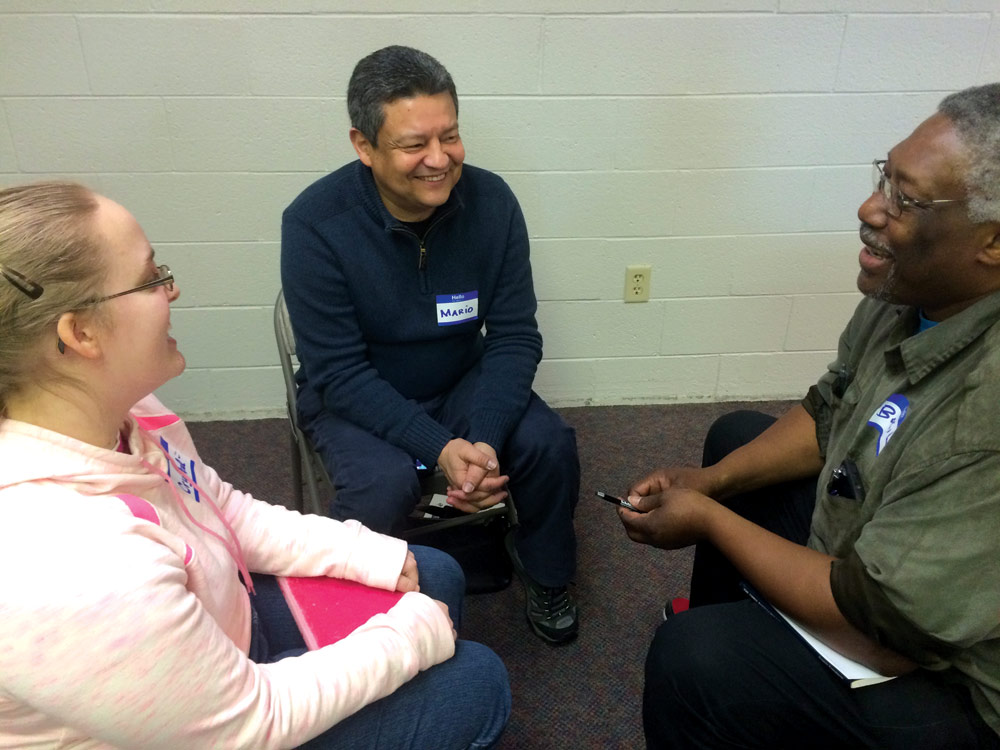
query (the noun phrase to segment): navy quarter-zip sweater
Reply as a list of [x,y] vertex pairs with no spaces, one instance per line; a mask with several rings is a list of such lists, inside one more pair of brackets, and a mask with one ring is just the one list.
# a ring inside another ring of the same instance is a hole
[[[487,442],[499,453],[527,404],[543,345],[536,321],[527,232],[521,210],[510,188],[495,174],[466,164],[447,202],[435,212],[422,239],[386,211],[369,168],[356,160],[313,183],[286,208],[282,222],[281,279],[301,365],[298,375],[300,412],[307,418],[324,408],[414,455],[429,466],[434,464],[445,444],[455,436],[429,416],[418,403],[446,393],[473,367],[481,366],[467,440]],[[457,323],[440,318],[438,295],[470,294],[478,298],[478,318]]]

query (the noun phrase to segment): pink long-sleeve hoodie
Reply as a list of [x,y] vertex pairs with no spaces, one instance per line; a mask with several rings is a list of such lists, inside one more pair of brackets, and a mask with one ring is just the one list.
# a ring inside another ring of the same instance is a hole
[[248,594],[239,581],[231,534],[209,506],[213,500],[235,535],[250,571],[274,574],[341,577],[388,589],[394,588],[406,556],[405,542],[374,533],[359,524],[303,515],[253,499],[224,482],[199,457],[184,423],[151,396],[136,404],[125,427],[130,454],[102,449],[22,422],[0,419],[0,692],[0,748],[167,748],[293,748],[395,689],[421,671],[450,657],[455,650],[450,625],[438,605],[422,594],[409,592],[386,614],[377,615],[345,639],[324,648],[272,664],[258,665],[249,660],[250,622]]

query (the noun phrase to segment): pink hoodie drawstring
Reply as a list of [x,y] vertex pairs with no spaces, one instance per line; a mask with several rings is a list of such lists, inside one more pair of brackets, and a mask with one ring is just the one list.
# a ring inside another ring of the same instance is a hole
[[169,453],[150,435],[146,433],[153,443],[164,455],[171,466],[192,485],[204,498],[216,516],[224,526],[231,538],[232,543],[198,521],[193,517],[168,474],[140,457],[140,462],[148,469],[162,478],[170,487],[176,501],[190,521],[200,529],[219,540],[235,562],[249,592],[256,593],[253,584],[238,537],[210,495],[185,473]]

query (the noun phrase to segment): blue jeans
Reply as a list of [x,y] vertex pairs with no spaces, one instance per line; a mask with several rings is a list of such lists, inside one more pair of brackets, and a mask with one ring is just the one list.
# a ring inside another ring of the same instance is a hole
[[[491,748],[498,742],[509,718],[511,701],[507,672],[502,662],[490,649],[478,643],[458,640],[453,658],[418,674],[391,694],[361,709],[302,746],[302,750],[401,748],[420,750],[427,748]],[[257,617],[254,625],[250,657],[260,663],[268,663],[306,652],[305,644],[274,577],[254,574],[255,594],[252,600]],[[432,548],[412,546],[418,567],[421,591],[431,597],[447,604],[456,629],[460,627],[462,602],[465,586],[463,573],[451,556]]]
[[[576,540],[572,520],[579,494],[580,471],[574,430],[536,394],[531,393],[527,406],[498,455],[501,472],[510,476],[509,486],[516,505],[519,524],[514,541],[522,564],[535,581],[546,586],[565,586],[575,573]],[[322,409],[318,414],[300,413],[300,422],[316,448],[337,491],[329,513],[337,520],[355,519],[379,533],[397,534],[402,530],[405,519],[420,499],[420,488],[413,458],[401,449]],[[475,366],[450,392],[420,403],[431,417],[460,437],[468,437],[468,415],[472,410],[480,370]]]

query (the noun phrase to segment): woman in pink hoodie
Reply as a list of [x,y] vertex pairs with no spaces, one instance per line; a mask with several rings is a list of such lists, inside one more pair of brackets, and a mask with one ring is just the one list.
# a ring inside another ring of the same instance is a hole
[[[436,748],[493,747],[509,716],[510,700],[506,671],[494,653],[479,644],[457,640],[451,619],[460,617],[461,570],[444,554],[374,533],[357,523],[307,516],[256,500],[224,482],[202,462],[182,421],[148,394],[184,370],[185,361],[170,333],[170,305],[180,294],[169,268],[158,264],[142,228],[123,206],[72,183],[46,183],[0,190],[0,570],[0,748]],[[270,575],[335,577],[403,593],[397,604],[331,645],[307,652]]]

